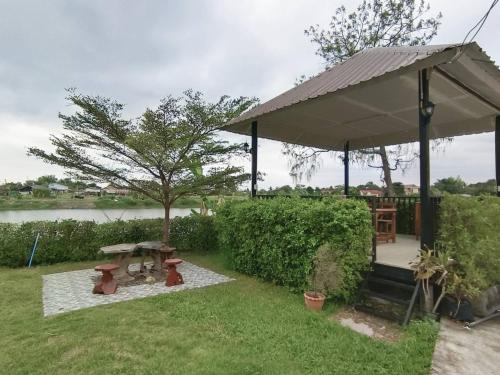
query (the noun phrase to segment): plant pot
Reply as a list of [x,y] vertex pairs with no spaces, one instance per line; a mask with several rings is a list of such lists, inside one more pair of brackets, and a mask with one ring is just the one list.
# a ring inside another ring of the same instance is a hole
[[474,316],[472,310],[472,306],[469,300],[465,299],[462,299],[459,304],[458,300],[454,297],[449,295],[446,295],[441,302],[439,308],[439,312],[443,315],[461,321],[474,321]]
[[316,311],[321,311],[326,297],[322,293],[309,291],[304,293],[304,298],[306,307],[311,310]]

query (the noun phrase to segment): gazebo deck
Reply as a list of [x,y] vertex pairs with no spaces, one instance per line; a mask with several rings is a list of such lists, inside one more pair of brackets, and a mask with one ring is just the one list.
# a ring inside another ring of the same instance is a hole
[[381,243],[377,244],[377,258],[376,263],[391,266],[407,269],[410,269],[409,263],[417,257],[421,242],[416,240],[415,235],[404,235],[398,234],[395,243]]

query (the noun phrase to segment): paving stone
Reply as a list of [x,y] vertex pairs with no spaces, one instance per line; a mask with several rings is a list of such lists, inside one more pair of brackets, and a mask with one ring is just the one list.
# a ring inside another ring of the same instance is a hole
[[[118,287],[117,293],[111,295],[93,294],[92,290],[97,272],[90,269],[52,274],[43,276],[43,309],[44,317],[95,306],[147,297],[214,285],[235,280],[185,261],[176,268],[184,277],[184,284],[171,287],[165,287],[165,280],[150,284],[145,283],[140,285],[122,286]],[[140,265],[132,264],[129,269],[133,271],[138,271]]]
[[433,357],[430,375],[497,375],[500,373],[498,364],[500,357],[500,347],[499,343],[500,331],[500,319],[496,318],[479,325],[469,330],[464,328],[464,324],[453,321],[443,317],[440,322],[440,331]]

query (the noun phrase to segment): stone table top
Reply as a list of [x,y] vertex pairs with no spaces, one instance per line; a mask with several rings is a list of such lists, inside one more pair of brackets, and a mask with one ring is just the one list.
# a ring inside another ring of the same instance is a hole
[[161,241],[143,241],[145,242],[141,242],[136,245],[138,249],[153,250],[160,250],[162,243]]
[[102,247],[100,249],[101,252],[105,254],[129,253],[133,252],[136,248],[136,244],[134,243],[121,243],[123,244],[119,244]]

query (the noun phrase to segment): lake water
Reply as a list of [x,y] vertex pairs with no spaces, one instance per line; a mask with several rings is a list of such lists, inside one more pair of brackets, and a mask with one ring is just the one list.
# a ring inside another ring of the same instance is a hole
[[[93,220],[98,223],[106,222],[119,219],[125,220],[138,219],[163,218],[165,211],[161,208],[133,209],[128,209],[59,209],[37,210],[22,210],[0,211],[0,222],[21,223],[19,222],[46,220],[50,221],[67,219],[84,220]],[[172,218],[178,216],[188,216],[191,212],[191,208],[173,208],[169,211]]]

